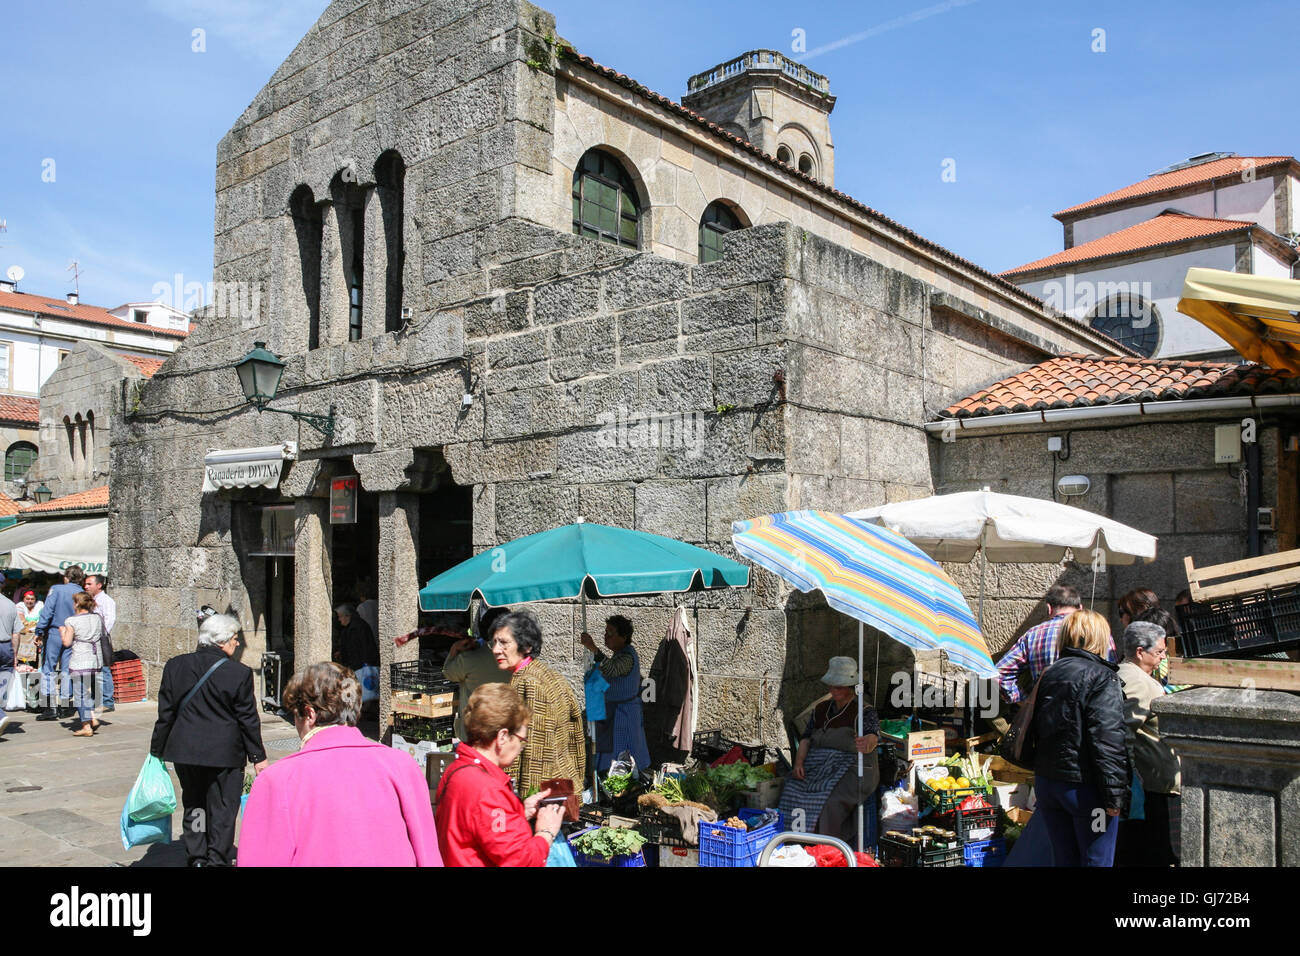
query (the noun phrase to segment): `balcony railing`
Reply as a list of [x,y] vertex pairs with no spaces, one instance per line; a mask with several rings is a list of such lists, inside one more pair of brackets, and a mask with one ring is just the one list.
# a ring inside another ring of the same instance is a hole
[[718,84],[742,73],[751,71],[782,72],[796,81],[818,92],[829,95],[829,82],[827,77],[817,73],[778,52],[769,50],[750,51],[688,79],[688,93],[694,93]]

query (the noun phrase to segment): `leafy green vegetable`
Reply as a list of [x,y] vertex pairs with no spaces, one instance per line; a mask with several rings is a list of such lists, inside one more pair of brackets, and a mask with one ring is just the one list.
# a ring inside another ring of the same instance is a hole
[[683,790],[682,781],[675,777],[667,776],[661,785],[655,789],[671,803],[679,803],[687,799]]
[[732,805],[737,795],[742,792],[754,790],[764,781],[772,778],[772,770],[767,767],[754,767],[742,762],[735,763],[714,768],[707,771],[708,780],[721,804]]
[[585,856],[608,861],[617,856],[630,855],[638,852],[647,840],[635,829],[602,827],[596,830],[583,833],[572,840],[572,847]]
[[251,793],[254,780],[254,774],[247,772],[244,774],[243,783],[242,794],[247,795]]
[[685,775],[681,782],[681,788],[687,799],[695,802],[708,803],[715,799],[714,789],[705,771],[694,771]]
[[633,784],[633,778],[631,774],[626,775],[610,774],[604,781],[605,790],[612,796],[620,796]]

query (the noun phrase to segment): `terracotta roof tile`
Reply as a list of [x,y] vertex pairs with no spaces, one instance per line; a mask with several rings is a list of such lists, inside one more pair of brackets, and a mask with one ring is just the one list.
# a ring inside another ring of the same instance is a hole
[[54,512],[90,510],[106,510],[109,502],[109,487],[105,485],[85,491],[71,494],[52,499],[46,503],[25,508],[22,512],[25,515]]
[[0,421],[20,423],[34,428],[39,426],[39,399],[8,395],[0,395]]
[[[1211,161],[1169,172],[1152,175],[1139,182],[1055,213],[1054,217],[1059,219],[1086,210],[1097,210],[1105,206],[1121,204],[1128,200],[1149,196],[1216,179],[1241,175],[1249,167],[1255,175],[1279,165],[1294,164],[1296,159],[1286,156],[1244,157],[1235,156]],[[1242,164],[1253,164],[1248,167]]]
[[1285,372],[1251,364],[1195,362],[1119,357],[1094,357],[1074,354],[1054,358],[988,386],[942,411],[939,418],[969,418],[1053,408],[1083,407],[1124,403],[1254,395],[1267,392],[1300,391],[1300,380]]
[[1040,300],[999,276],[931,241],[848,195],[776,159],[748,141],[727,132],[719,126],[673,100],[654,91],[624,74],[603,65],[569,47],[562,47],[562,53],[571,61],[626,88],[736,145],[780,170],[833,197],[902,235],[906,240],[926,248],[996,284],[1007,291],[1013,291],[1021,298],[1039,308],[1044,306]]
[[0,491],[0,517],[6,517],[18,514],[20,509],[17,503],[7,495]]
[[0,292],[0,309],[7,308],[36,313],[49,318],[77,321],[139,332],[151,333],[173,338],[186,338],[188,331],[161,328],[113,316],[105,308],[84,304],[70,305],[65,300],[18,292]]
[[133,364],[146,378],[151,378],[164,363],[163,359],[144,358],[132,355],[122,354],[122,357]]
[[1006,277],[1175,244],[1215,235],[1245,231],[1255,228],[1251,222],[1197,217],[1171,211],[1167,211],[1154,218],[1007,271],[1001,274]]

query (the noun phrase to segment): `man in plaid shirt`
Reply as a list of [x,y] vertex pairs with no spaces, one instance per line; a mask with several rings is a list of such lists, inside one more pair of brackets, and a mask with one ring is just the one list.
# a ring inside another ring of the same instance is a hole
[[[1050,614],[1048,620],[1026,631],[1000,661],[998,666],[999,680],[1004,694],[1011,703],[1019,703],[1023,697],[1019,681],[1020,674],[1027,667],[1029,671],[1029,687],[1033,686],[1043,672],[1057,659],[1060,633],[1067,617],[1082,606],[1077,589],[1062,584],[1051,588],[1044,597]],[[1113,662],[1115,658],[1114,639],[1108,639],[1108,658]]]

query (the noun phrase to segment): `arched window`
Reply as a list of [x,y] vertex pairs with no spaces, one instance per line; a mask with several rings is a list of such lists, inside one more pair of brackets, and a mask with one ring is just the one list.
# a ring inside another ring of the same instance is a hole
[[704,263],[715,261],[722,258],[722,236],[726,233],[743,227],[741,220],[729,205],[722,201],[715,201],[706,208],[700,222],[698,261]]
[[63,421],[67,437],[68,453],[68,459],[70,467],[75,465],[77,460],[76,455],[76,447],[77,443],[76,428],[70,417],[65,416]]
[[13,444],[7,449],[5,460],[5,481],[11,481],[21,478],[25,478],[36,460],[38,452],[37,447],[31,443],[19,441]]
[[301,185],[294,190],[290,199],[289,206],[297,240],[304,298],[308,315],[308,349],[318,348],[320,344],[321,251],[323,235],[323,218],[320,206],[316,203],[311,189],[305,185]]
[[375,165],[376,191],[380,201],[386,252],[384,326],[388,333],[402,329],[403,275],[405,257],[404,236],[404,182],[406,170],[404,162],[398,153],[390,150],[381,155]]
[[93,473],[95,460],[95,417],[93,411],[86,412],[86,437],[87,470]]
[[805,153],[800,156],[798,163],[798,168],[800,172],[810,176],[813,175],[815,165],[811,156]]
[[632,248],[638,248],[640,210],[634,183],[619,160],[602,150],[592,149],[585,154],[574,173],[572,195],[574,232],[579,235]]
[[776,157],[777,161],[787,165],[793,165],[793,156],[791,150],[784,145],[778,147]]
[[1128,293],[1122,293],[1109,297],[1098,305],[1089,318],[1089,323],[1093,329],[1102,332],[1145,357],[1152,357],[1158,349],[1162,336],[1162,321],[1156,306],[1139,295]]

